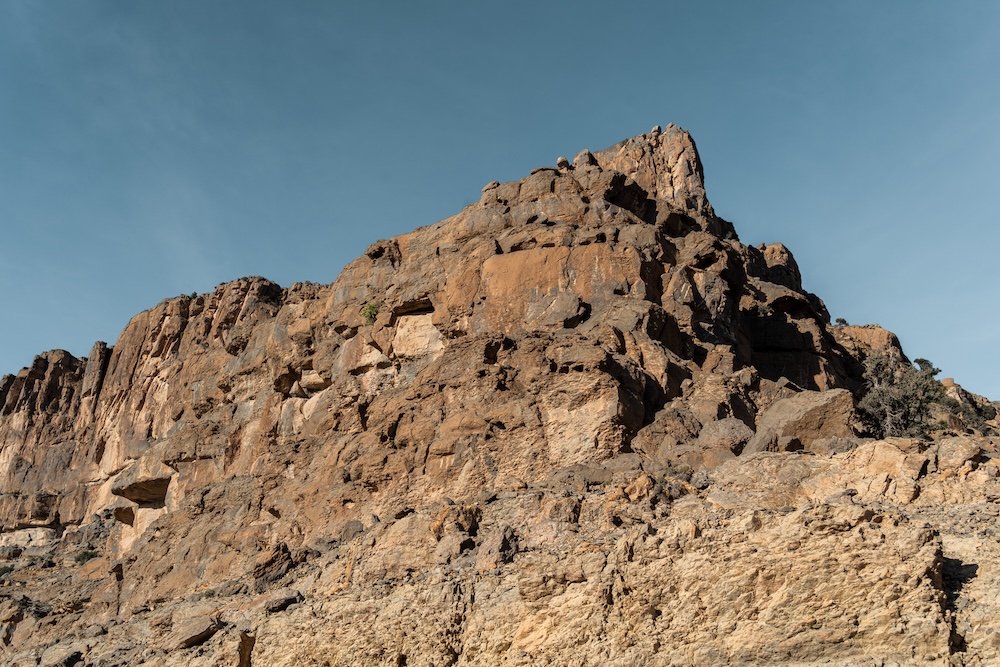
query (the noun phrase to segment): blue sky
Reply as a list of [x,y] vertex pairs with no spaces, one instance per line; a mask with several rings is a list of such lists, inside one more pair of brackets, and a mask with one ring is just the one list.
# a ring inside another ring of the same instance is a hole
[[483,183],[514,179],[585,147],[598,150],[658,124],[676,123],[693,133],[705,164],[709,198],[747,244],[782,241],[794,251],[808,288],[824,299],[833,317],[880,324],[898,333],[910,357],[926,357],[971,390],[1000,399],[1000,315],[995,255],[1000,239],[995,193],[1000,176],[1000,2],[855,1],[549,2],[273,2],[213,0],[47,2],[7,0],[0,4],[0,272],[5,303],[0,312],[0,373],[15,372],[43,350],[61,348],[85,356],[95,340],[113,341],[131,316],[171,295],[204,291],[243,275],[264,275],[286,286],[296,281],[329,282],[370,243],[446,217],[477,199]]

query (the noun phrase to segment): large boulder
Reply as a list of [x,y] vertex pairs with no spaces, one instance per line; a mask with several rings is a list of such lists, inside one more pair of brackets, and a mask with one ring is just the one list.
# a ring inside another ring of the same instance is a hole
[[842,389],[835,389],[821,392],[804,391],[794,396],[774,402],[759,419],[756,433],[745,446],[744,453],[810,450],[814,442],[831,438],[851,438],[855,436],[856,416],[853,397],[849,391]]

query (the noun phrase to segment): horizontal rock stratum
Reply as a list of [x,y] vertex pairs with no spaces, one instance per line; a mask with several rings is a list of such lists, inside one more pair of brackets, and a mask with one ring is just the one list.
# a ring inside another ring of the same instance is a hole
[[984,665],[1000,652],[996,518],[1000,512],[996,439],[964,428],[931,440],[866,438],[855,404],[864,389],[863,359],[874,350],[901,351],[894,335],[876,327],[833,326],[821,299],[803,290],[798,264],[784,245],[747,247],[707,201],[700,159],[690,135],[671,125],[507,183],[488,183],[479,201],[450,219],[371,246],[332,285],[296,284],[286,289],[262,278],[242,278],[201,296],[171,298],[132,319],[113,348],[99,342],[85,360],[55,350],[0,383],[0,662],[6,665],[395,665]]

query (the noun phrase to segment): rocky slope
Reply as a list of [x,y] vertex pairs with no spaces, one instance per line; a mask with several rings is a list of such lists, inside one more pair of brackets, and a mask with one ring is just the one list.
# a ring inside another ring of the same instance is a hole
[[995,594],[1000,565],[995,523],[1000,510],[996,440],[954,423],[935,440],[866,439],[854,405],[864,386],[861,361],[873,349],[901,350],[895,336],[879,328],[832,326],[822,301],[802,289],[800,271],[785,246],[745,247],[706,200],[701,163],[689,134],[670,125],[508,183],[488,183],[479,202],[445,221],[372,246],[331,285],[297,284],[285,289],[260,277],[237,280],[202,296],[173,298],[133,318],[113,348],[99,342],[87,359],[51,351],[0,383],[0,659],[8,665],[661,665],[778,664],[799,665],[984,664],[1000,650]]

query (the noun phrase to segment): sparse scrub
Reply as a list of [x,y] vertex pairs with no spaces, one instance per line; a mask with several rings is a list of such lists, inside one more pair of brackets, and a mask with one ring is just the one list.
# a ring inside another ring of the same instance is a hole
[[384,304],[384,302],[380,300],[366,303],[361,309],[361,314],[367,324],[372,325],[376,320],[378,314]]
[[877,437],[925,437],[931,427],[931,406],[945,402],[946,397],[943,386],[933,377],[940,371],[925,359],[916,359],[919,369],[904,361],[897,355],[877,349],[866,357],[864,376],[868,390],[859,404],[871,433]]

